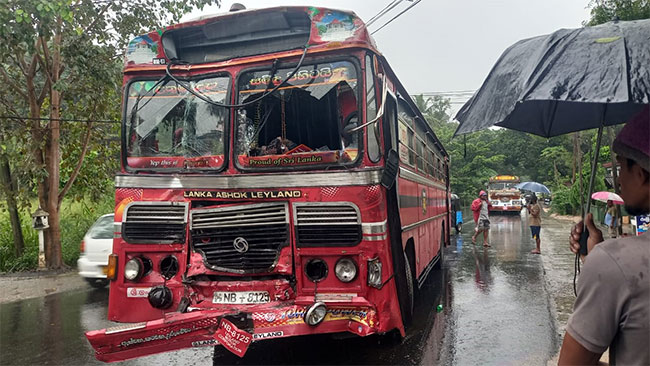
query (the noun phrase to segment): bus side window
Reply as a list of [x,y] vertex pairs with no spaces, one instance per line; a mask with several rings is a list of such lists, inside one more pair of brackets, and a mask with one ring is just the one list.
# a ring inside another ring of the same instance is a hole
[[[374,119],[377,115],[377,99],[374,79],[375,75],[372,59],[370,55],[366,55],[365,59],[366,99],[366,122]],[[377,124],[374,124],[367,127],[368,154],[371,161],[376,163],[381,158],[381,152],[379,142],[380,142],[379,129]]]
[[384,125],[384,141],[386,152],[391,149],[396,150],[398,149],[398,138],[396,129],[397,125],[397,117],[396,102],[394,98],[389,94],[387,94],[387,99],[385,102],[385,109],[383,117]]

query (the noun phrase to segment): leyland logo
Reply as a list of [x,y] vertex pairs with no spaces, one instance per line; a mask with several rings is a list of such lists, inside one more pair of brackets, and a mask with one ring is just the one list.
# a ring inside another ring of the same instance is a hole
[[233,242],[233,246],[236,251],[240,253],[244,253],[248,251],[249,247],[249,244],[245,238],[241,237],[236,237]]

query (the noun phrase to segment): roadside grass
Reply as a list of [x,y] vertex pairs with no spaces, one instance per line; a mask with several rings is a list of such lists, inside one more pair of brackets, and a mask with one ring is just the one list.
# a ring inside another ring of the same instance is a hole
[[[96,220],[101,215],[112,212],[114,207],[114,197],[107,196],[96,202],[86,199],[80,201],[64,200],[61,209],[61,231],[62,253],[64,263],[71,268],[76,268],[76,262],[79,257],[80,243],[87,230]],[[17,258],[14,253],[13,236],[8,212],[4,209],[0,214],[0,272],[12,272],[32,270],[38,269],[38,233],[31,227],[31,213],[34,209],[21,211],[21,223],[25,244],[24,254]]]

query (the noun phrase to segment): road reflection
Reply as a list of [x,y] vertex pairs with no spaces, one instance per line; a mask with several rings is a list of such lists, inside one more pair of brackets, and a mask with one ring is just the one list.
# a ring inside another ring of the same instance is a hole
[[456,248],[447,258],[448,275],[453,289],[453,297],[449,290],[447,296],[452,300],[450,316],[447,322],[445,345],[441,359],[442,363],[448,365],[500,365],[545,364],[557,348],[557,335],[554,329],[548,297],[545,290],[540,258],[529,253],[534,245],[527,235],[526,220],[516,215],[495,215],[490,217],[490,248],[485,248],[481,245],[472,245],[470,239],[473,223],[467,223],[463,229],[463,240],[456,240],[463,248]]
[[[511,216],[491,216],[490,248],[472,245],[470,239],[474,222],[466,223],[462,233],[453,237],[451,245],[445,249],[445,262],[441,268],[434,269],[418,293],[413,324],[401,342],[389,336],[335,337],[325,335],[269,340],[253,344],[244,358],[240,359],[219,347],[215,353],[211,347],[191,349],[150,356],[122,363],[128,365],[171,364],[200,365],[241,364],[353,364],[464,365],[489,364],[502,365],[543,364],[558,349],[557,336],[553,328],[541,265],[541,257],[528,253],[535,246],[528,234],[525,217]],[[35,364],[98,364],[83,332],[114,325],[106,320],[108,290],[89,290],[50,295],[45,297],[0,305],[0,364],[30,365]],[[442,305],[442,311],[437,312],[438,305]]]
[[[222,350],[216,352],[213,359],[212,348],[191,349],[149,356],[120,363],[126,365],[171,364],[201,365],[222,364],[416,364],[438,360],[443,346],[443,339],[446,317],[449,313],[451,302],[444,294],[452,286],[446,279],[447,268],[433,270],[416,297],[416,310],[413,324],[402,343],[389,336],[356,337],[337,339],[327,335],[271,340],[253,344],[244,359],[240,359]],[[25,365],[104,364],[95,360],[93,351],[83,335],[85,331],[104,328],[115,324],[106,320],[108,290],[87,290],[55,294],[49,296],[0,305],[0,344],[2,348],[0,355],[0,364]],[[444,310],[438,314],[435,309],[440,303]]]

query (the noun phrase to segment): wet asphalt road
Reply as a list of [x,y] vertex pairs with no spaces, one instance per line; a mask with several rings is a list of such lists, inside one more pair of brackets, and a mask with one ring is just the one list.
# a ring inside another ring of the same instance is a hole
[[[462,234],[452,236],[452,245],[445,250],[444,268],[432,271],[417,297],[414,323],[401,343],[388,336],[376,336],[333,339],[329,335],[270,340],[253,344],[243,360],[220,349],[213,355],[212,348],[198,348],[151,356],[122,363],[132,365],[171,364],[199,365],[222,364],[343,364],[542,365],[557,352],[559,341],[554,327],[544,280],[540,256],[529,253],[533,246],[525,216],[491,216],[490,248],[471,245],[470,236],[473,223],[466,223]],[[98,364],[83,334],[87,330],[102,328],[111,325],[105,318],[109,291],[86,289],[0,305],[0,365],[61,364]],[[435,312],[438,304],[443,304],[443,312]]]

